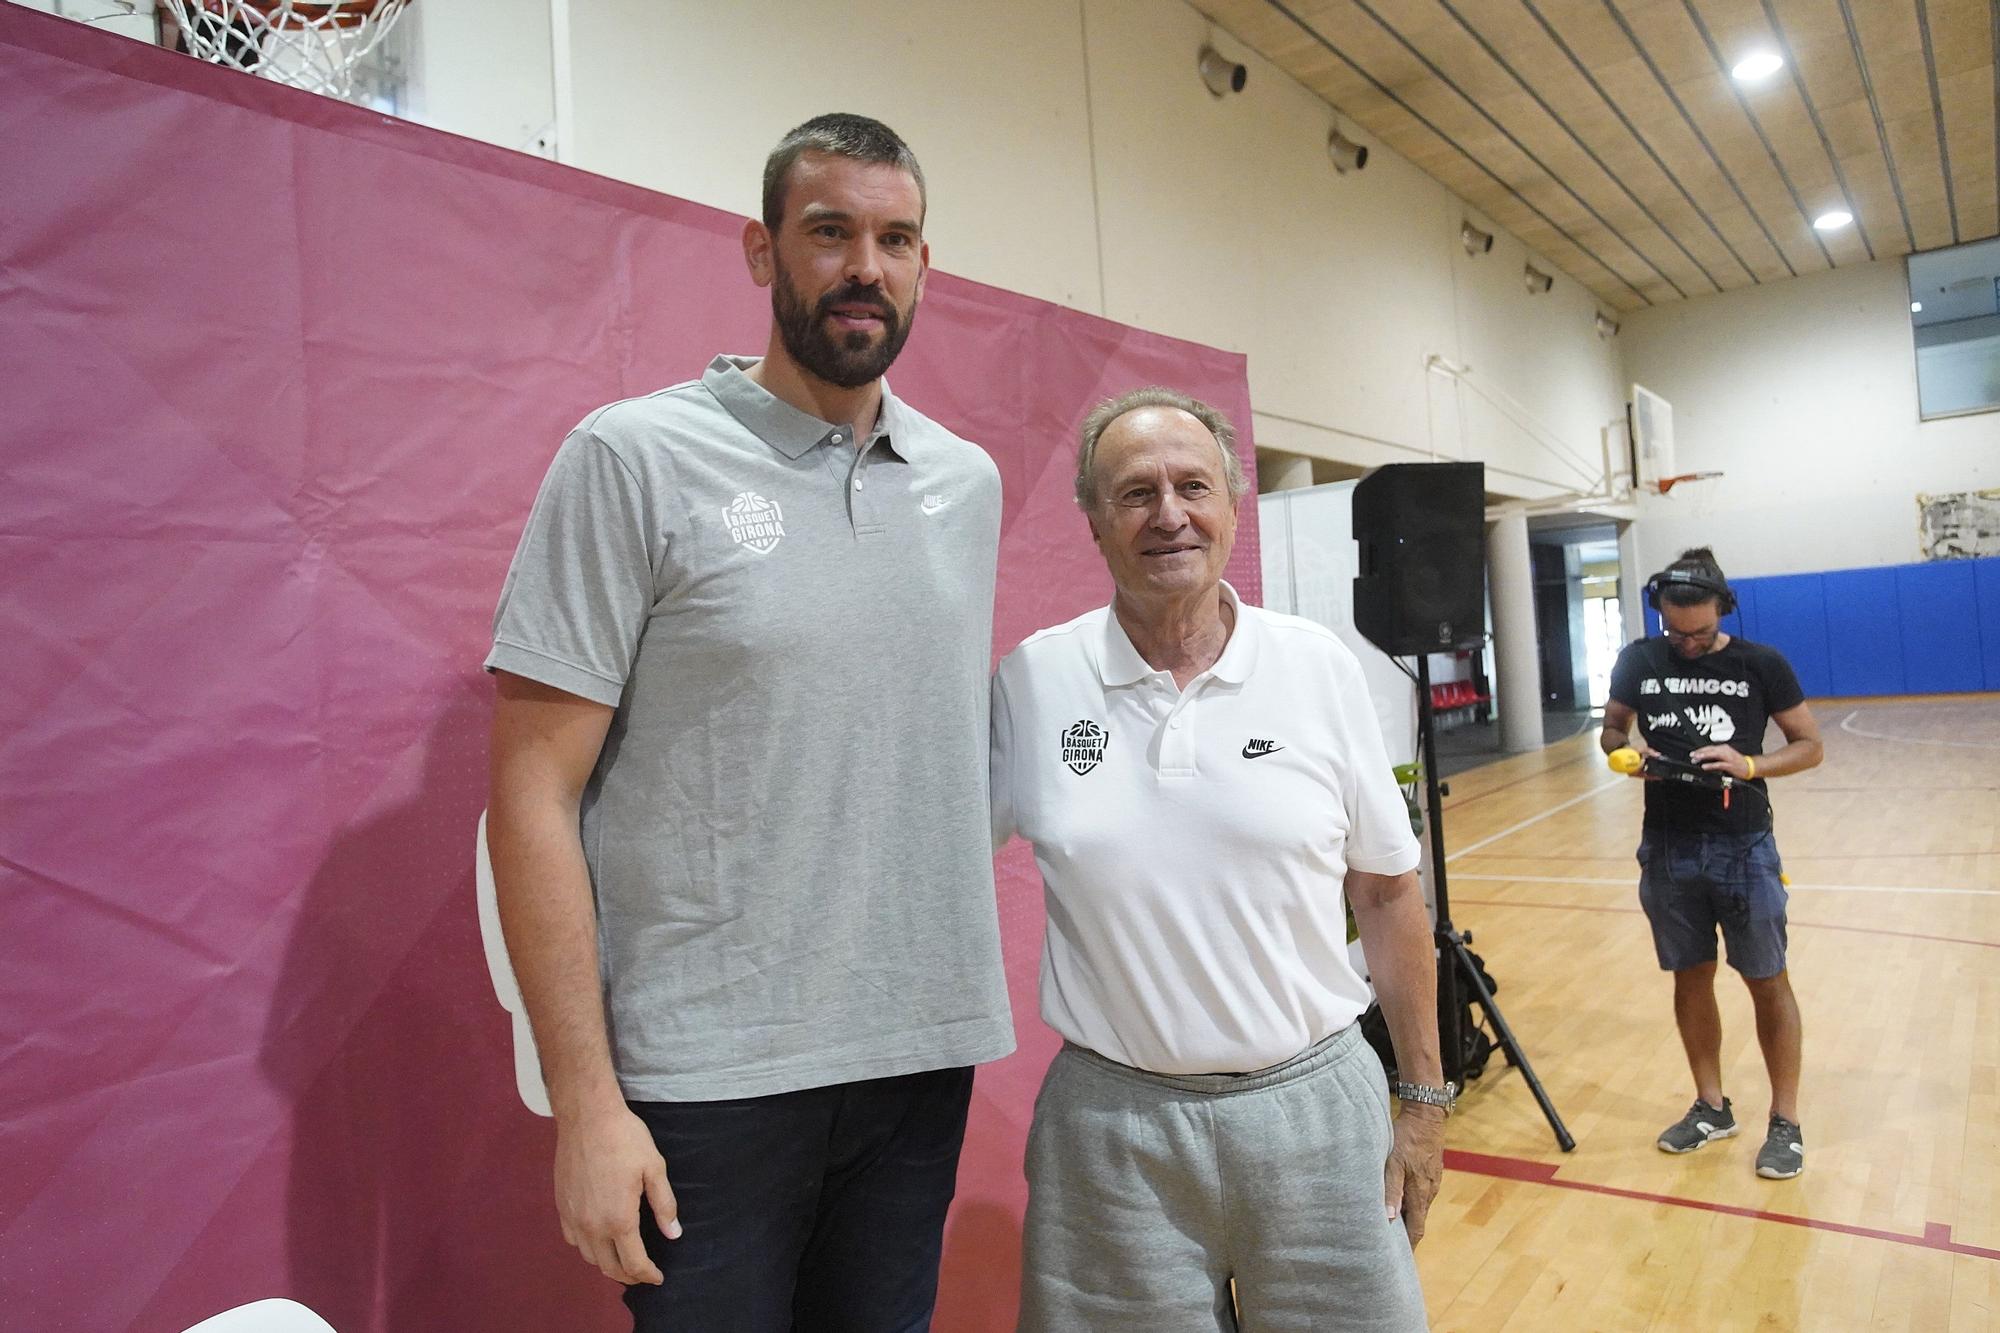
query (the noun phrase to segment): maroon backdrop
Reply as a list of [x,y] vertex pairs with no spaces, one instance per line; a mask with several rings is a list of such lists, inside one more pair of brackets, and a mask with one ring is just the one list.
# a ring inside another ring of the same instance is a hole
[[[550,1125],[525,1111],[513,1087],[509,1025],[488,980],[473,907],[472,840],[482,798],[490,686],[478,669],[501,576],[543,470],[565,430],[596,404],[695,376],[715,351],[761,349],[769,308],[742,272],[735,217],[255,80],[0,3],[0,460],[0,643],[6,644],[8,724],[0,732],[0,1004],[0,1324],[28,1330],[176,1330],[229,1306],[275,1294],[305,1300],[343,1332],[616,1328],[614,1290],[562,1245],[549,1199]],[[1172,382],[1249,421],[1243,360],[940,274],[893,379],[901,395],[994,454],[1007,492],[995,648],[1105,600],[1109,584],[1068,497],[1071,431],[1092,400],[1141,382]],[[946,1259],[941,1329],[1012,1329],[1022,1197],[1019,1161],[1035,1085],[1054,1045],[1033,1002],[1042,910],[1032,863],[1018,844],[1001,857],[1001,906],[1021,1052],[981,1073]],[[1231,580],[1258,597],[1255,505],[1245,502]]]

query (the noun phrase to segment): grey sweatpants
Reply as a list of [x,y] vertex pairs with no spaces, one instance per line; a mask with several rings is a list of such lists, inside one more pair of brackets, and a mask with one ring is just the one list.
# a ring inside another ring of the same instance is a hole
[[1384,1218],[1383,1172],[1392,1137],[1383,1067],[1352,1025],[1282,1065],[1244,1075],[1165,1076],[1136,1070],[1070,1045],[1053,1060],[1036,1103],[1026,1154],[1029,1201],[1025,1225],[1021,1333],[1192,1333],[1196,1330],[1405,1333],[1427,1327],[1413,1256],[1402,1222]]

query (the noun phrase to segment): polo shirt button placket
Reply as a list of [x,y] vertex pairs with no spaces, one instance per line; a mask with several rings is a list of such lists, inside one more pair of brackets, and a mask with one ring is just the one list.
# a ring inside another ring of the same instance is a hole
[[1166,727],[1166,735],[1160,750],[1162,776],[1191,777],[1195,768],[1191,721],[1186,713],[1190,704],[1183,703],[1171,710]]

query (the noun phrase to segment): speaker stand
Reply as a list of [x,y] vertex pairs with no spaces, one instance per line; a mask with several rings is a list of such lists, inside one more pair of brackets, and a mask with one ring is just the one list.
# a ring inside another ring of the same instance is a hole
[[1450,916],[1441,808],[1441,787],[1437,774],[1428,656],[1417,654],[1415,678],[1418,700],[1420,757],[1427,793],[1427,821],[1432,853],[1433,884],[1436,912],[1434,931],[1439,970],[1440,1034],[1445,1078],[1462,1087],[1464,1080],[1463,1007],[1459,1002],[1459,983],[1464,982],[1491,1022],[1507,1062],[1522,1073],[1563,1152],[1572,1151],[1576,1144],[1542,1085],[1467,950],[1472,937],[1455,929]]

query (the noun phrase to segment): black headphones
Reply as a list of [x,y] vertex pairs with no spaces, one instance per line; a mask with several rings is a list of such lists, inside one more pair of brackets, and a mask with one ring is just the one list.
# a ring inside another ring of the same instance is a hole
[[1684,569],[1671,567],[1652,576],[1645,585],[1645,595],[1648,605],[1656,611],[1661,610],[1661,594],[1663,590],[1679,587],[1693,588],[1718,599],[1718,613],[1725,616],[1737,610],[1736,598],[1726,582]]

